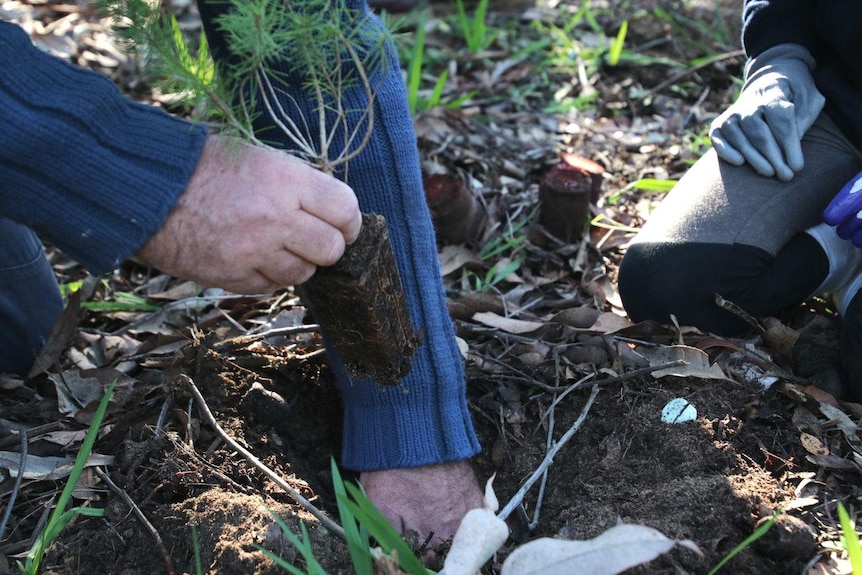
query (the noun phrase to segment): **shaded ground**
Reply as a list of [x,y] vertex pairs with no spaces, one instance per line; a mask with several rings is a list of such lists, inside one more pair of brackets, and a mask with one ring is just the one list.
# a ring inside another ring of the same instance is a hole
[[[466,347],[470,405],[484,449],[474,464],[482,480],[496,472],[495,489],[504,503],[542,461],[550,433],[556,440],[582,413],[594,381],[601,389],[578,432],[551,465],[536,527],[528,527],[539,505],[535,487],[525,500],[525,512],[511,519],[512,536],[498,562],[517,544],[537,536],[590,539],[620,521],[650,525],[670,537],[696,541],[706,557],[681,549],[630,572],[656,574],[705,573],[778,509],[786,512],[766,536],[733,559],[723,572],[741,574],[842,573],[835,511],[838,500],[854,510],[858,507],[859,466],[858,409],[807,386],[836,384],[836,319],[814,302],[779,319],[770,334],[745,340],[719,339],[686,327],[628,324],[612,283],[623,248],[662,194],[625,187],[643,178],[677,179],[702,150],[702,135],[711,118],[733,97],[739,66],[735,5],[716,13],[712,5],[641,2],[592,5],[597,30],[585,18],[564,35],[554,32],[576,17],[578,6],[495,5],[491,20],[499,35],[483,55],[469,56],[440,22],[454,23],[444,6],[435,5],[428,40],[428,71],[423,86],[430,88],[443,66],[456,67],[443,101],[477,90],[461,109],[434,108],[415,119],[426,173],[463,182],[491,215],[473,244],[440,246],[453,319]],[[219,440],[176,376],[183,372],[198,384],[221,426],[314,503],[334,515],[329,459],[340,450],[340,404],[316,336],[300,302],[289,290],[270,298],[235,297],[208,292],[129,263],[95,285],[88,301],[115,305],[72,317],[60,338],[65,351],[47,371],[27,381],[0,379],[0,449],[13,452],[0,474],[0,498],[4,509],[13,490],[17,429],[49,426],[30,441],[30,455],[75,455],[90,412],[67,404],[66,395],[80,399],[120,375],[120,389],[95,452],[116,457],[105,469],[118,490],[87,474],[79,494],[107,511],[105,519],[77,519],[49,551],[45,573],[169,573],[166,555],[176,573],[195,573],[195,547],[205,573],[262,574],[281,572],[253,546],[262,545],[293,561],[297,555],[269,520],[267,506],[296,527],[300,518],[309,523],[318,558],[331,573],[351,573],[346,549],[274,484]],[[69,50],[69,58],[107,72],[127,91],[150,99],[132,64],[113,48],[90,13],[76,5],[3,4],[3,15],[32,26],[35,38]],[[543,175],[558,162],[562,150],[597,161],[605,170],[601,198],[592,206],[595,222],[586,241],[566,246],[546,236],[536,224],[537,187]],[[0,542],[0,574],[28,546],[41,514],[62,483],[28,478],[20,490],[5,539]],[[626,19],[630,27],[626,42],[633,58],[614,68],[603,63],[601,47]],[[697,408],[697,420],[674,425],[660,421],[664,405],[679,396]],[[681,353],[706,365],[657,378],[643,371],[646,366],[666,363]],[[86,277],[82,268],[51,251],[59,278],[66,282]],[[119,491],[125,492],[151,523],[152,530],[133,514]],[[541,52],[516,53],[541,39],[551,39]],[[141,304],[158,304],[158,311],[134,311]],[[691,70],[705,56],[716,62]]]

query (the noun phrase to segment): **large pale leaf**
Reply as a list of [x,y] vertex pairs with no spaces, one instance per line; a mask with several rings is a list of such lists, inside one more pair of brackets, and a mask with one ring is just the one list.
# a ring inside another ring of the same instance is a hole
[[519,334],[530,333],[538,330],[545,326],[545,323],[507,318],[491,312],[480,312],[473,315],[472,319],[486,326],[498,329],[505,332],[513,334]]
[[[22,476],[26,479],[45,480],[56,480],[67,476],[71,473],[75,460],[68,458],[60,457],[27,455]],[[6,469],[12,477],[16,477],[20,467],[21,454],[16,452],[0,451],[0,468]],[[113,456],[97,454],[91,454],[87,460],[84,466],[100,466],[113,464]]]
[[446,246],[439,252],[439,259],[442,276],[446,276],[466,266],[476,266],[481,265],[482,261],[478,258],[474,252],[464,246],[459,244]]
[[662,346],[654,348],[645,348],[637,350],[648,359],[651,365],[658,365],[682,359],[687,364],[663,369],[652,372],[654,379],[671,375],[681,377],[695,377],[703,379],[712,379],[727,380],[728,378],[717,364],[711,364],[707,353],[697,348],[683,345],[676,345],[672,346]]
[[463,518],[457,530],[444,563],[444,569],[440,575],[476,575],[481,568],[507,540],[509,531],[506,522],[495,514],[499,507],[499,503],[492,486],[494,475],[486,482],[483,508],[472,509]]
[[497,551],[508,538],[508,528],[505,521],[496,516],[494,512],[486,508],[477,508],[469,511],[462,520],[456,533],[444,563],[445,575],[476,575],[480,569]]
[[533,541],[518,548],[507,558],[500,575],[614,575],[630,568],[652,560],[679,544],[701,554],[699,548],[691,541],[677,541],[668,538],[656,530],[642,525],[620,524],[608,530],[592,540],[578,541],[544,538]]

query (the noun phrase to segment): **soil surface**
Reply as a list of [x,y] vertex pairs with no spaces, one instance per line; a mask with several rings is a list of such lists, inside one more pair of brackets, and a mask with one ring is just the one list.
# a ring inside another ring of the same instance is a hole
[[[718,338],[686,326],[631,325],[620,306],[613,279],[624,248],[664,192],[630,187],[636,181],[677,179],[702,151],[708,122],[733,99],[741,67],[737,2],[592,2],[590,16],[577,18],[579,4],[530,5],[492,2],[489,22],[498,33],[483,54],[471,55],[461,46],[453,7],[434,3],[429,12],[427,97],[441,69],[453,70],[442,101],[475,92],[467,101],[453,108],[437,106],[415,116],[425,173],[467,190],[487,214],[464,241],[439,245],[454,325],[464,344],[470,406],[484,450],[473,462],[481,481],[496,473],[495,492],[504,504],[540,464],[549,446],[581,417],[583,421],[549,468],[541,498],[536,485],[510,520],[511,539],[483,572],[493,574],[515,546],[539,536],[591,539],[620,522],[648,525],[675,539],[691,539],[703,550],[703,558],[683,547],[627,572],[650,574],[705,574],[780,509],[782,513],[767,534],[732,558],[721,572],[739,574],[850,573],[839,542],[836,504],[857,510],[860,480],[859,406],[841,401],[836,318],[822,302],[812,301],[780,318],[758,318],[765,330],[742,339]],[[32,428],[29,455],[74,457],[103,386],[117,378],[118,389],[94,451],[114,458],[109,464],[88,468],[76,492],[76,504],[106,509],[103,518],[76,518],[49,549],[42,572],[132,575],[161,573],[282,574],[257,545],[299,564],[303,562],[269,516],[275,512],[296,532],[304,521],[317,558],[329,573],[352,573],[347,549],[277,485],[222,441],[189,393],[184,377],[196,383],[220,426],[305,497],[336,519],[329,460],[340,453],[341,404],[310,316],[291,289],[269,297],[239,297],[187,284],[130,262],[108,277],[90,279],[82,268],[47,246],[61,282],[83,281],[84,309],[77,314],[72,303],[43,369],[28,379],[0,378],[0,448],[11,462],[0,468],[0,509],[17,496],[0,549],[0,573],[14,570],[15,560],[30,547],[44,511],[65,484],[62,478],[29,477],[16,488],[18,430]],[[35,40],[71,60],[109,74],[130,96],[168,107],[172,98],[150,91],[136,64],[114,46],[101,21],[82,5],[6,2],[0,15],[28,27]],[[563,151],[593,160],[604,170],[599,197],[589,203],[594,222],[585,238],[566,245],[544,232],[537,218],[538,185]],[[626,20],[628,55],[615,67],[590,54],[615,34]],[[678,423],[662,422],[662,409],[673,398],[683,398],[697,410],[696,419]],[[194,11],[175,3],[182,22],[196,31]],[[429,568],[440,568],[440,552],[427,555]],[[537,51],[517,51],[546,40]]]

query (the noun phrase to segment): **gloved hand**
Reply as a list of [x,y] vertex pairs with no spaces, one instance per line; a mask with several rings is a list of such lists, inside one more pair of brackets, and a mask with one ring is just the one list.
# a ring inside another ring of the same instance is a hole
[[824,106],[825,99],[817,90],[810,70],[814,68],[816,62],[806,48],[795,44],[782,44],[768,49],[750,61],[746,66],[744,86],[738,100],[712,123],[709,133],[713,146],[720,157],[729,163],[739,166],[747,162],[760,174],[767,177],[776,176],[783,181],[791,180],[795,172],[803,167],[801,138],[814,122]]
[[862,192],[862,172],[860,172],[843,187],[826,208],[823,215],[825,222],[832,226],[837,226],[837,234],[843,239],[851,239],[855,247],[862,247]]

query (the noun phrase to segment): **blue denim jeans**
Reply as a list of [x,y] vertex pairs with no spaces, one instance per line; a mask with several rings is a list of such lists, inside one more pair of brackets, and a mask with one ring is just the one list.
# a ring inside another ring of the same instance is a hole
[[34,232],[28,228],[0,216],[0,373],[10,373],[26,375],[63,310],[63,303],[55,277],[43,251],[42,244]]

